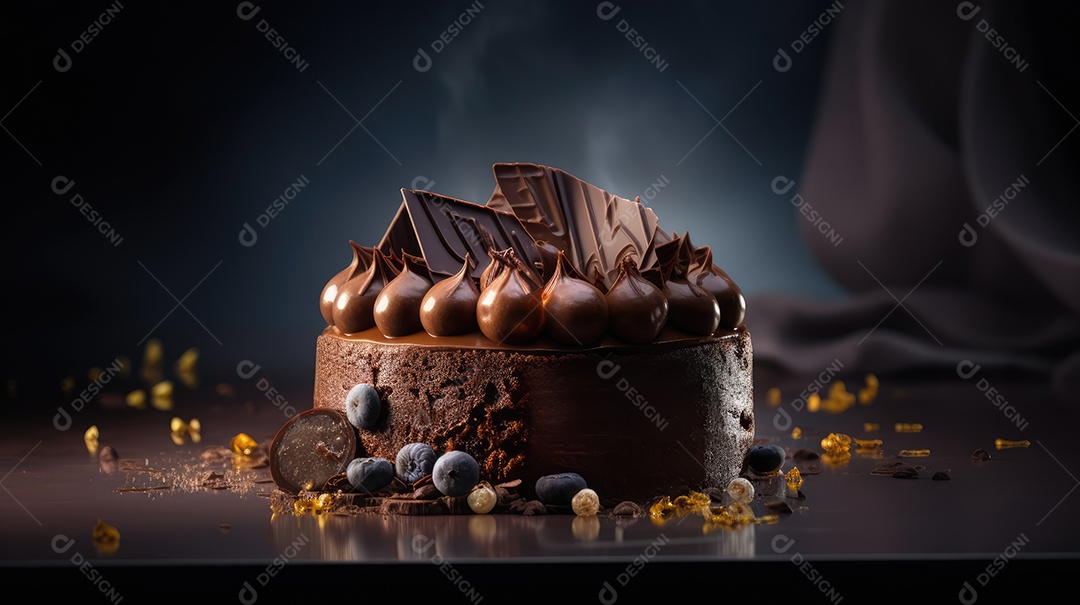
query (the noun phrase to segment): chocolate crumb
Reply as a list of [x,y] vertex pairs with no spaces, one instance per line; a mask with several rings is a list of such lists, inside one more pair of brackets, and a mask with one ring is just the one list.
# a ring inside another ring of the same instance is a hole
[[900,468],[892,473],[891,477],[901,479],[917,479],[919,475],[918,470],[913,467],[907,467]]
[[223,533],[228,533],[231,529],[232,526],[229,524],[225,524],[223,523],[218,526],[219,531]]
[[978,463],[987,461],[991,459],[990,455],[985,449],[979,448],[974,451],[971,455],[972,462]]
[[796,460],[816,460],[820,458],[820,455],[816,452],[812,450],[806,448],[802,448],[792,453],[792,458]]
[[932,480],[937,481],[945,481],[952,480],[948,472],[944,470],[940,470],[935,472],[932,476]]

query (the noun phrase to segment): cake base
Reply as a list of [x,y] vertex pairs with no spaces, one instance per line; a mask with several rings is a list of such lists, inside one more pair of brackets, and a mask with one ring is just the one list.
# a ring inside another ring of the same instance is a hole
[[468,346],[440,344],[445,339],[387,339],[373,331],[345,336],[330,328],[317,338],[314,407],[344,410],[346,394],[356,383],[372,383],[383,400],[383,412],[374,430],[358,430],[358,455],[383,457],[393,461],[402,445],[423,441],[440,452],[456,448],[472,454],[480,464],[482,481],[522,480],[520,491],[531,498],[538,477],[567,471],[581,474],[607,507],[626,499],[644,503],[663,494],[672,496],[709,487],[723,487],[740,472],[754,435],[752,388],[752,347],[746,326],[706,338],[677,340],[639,347],[605,345],[586,350],[545,350],[543,343],[529,349],[486,346],[477,338]]

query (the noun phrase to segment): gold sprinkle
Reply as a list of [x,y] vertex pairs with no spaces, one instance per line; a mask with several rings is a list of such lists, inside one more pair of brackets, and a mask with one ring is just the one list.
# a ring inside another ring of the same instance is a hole
[[162,381],[154,385],[151,391],[152,396],[151,399],[152,406],[156,409],[166,411],[173,409],[173,384],[169,381]]
[[821,440],[821,447],[827,453],[837,455],[843,454],[849,452],[852,439],[848,435],[836,433],[831,433]]
[[779,388],[773,387],[767,390],[767,401],[771,406],[775,407],[779,405],[781,401],[781,392]]
[[923,427],[922,423],[896,423],[894,427],[896,433],[918,433],[922,431]]
[[820,395],[814,393],[810,395],[807,401],[807,410],[812,413],[816,413],[820,410],[822,401]]
[[92,425],[84,432],[84,441],[88,451],[92,455],[96,454],[99,446],[99,430],[96,425]]
[[995,445],[996,449],[1022,448],[1026,448],[1030,446],[1030,441],[1026,440],[1017,440],[1019,441],[1000,439],[1001,438],[995,440]]
[[126,404],[137,409],[146,409],[146,404],[147,396],[145,391],[141,389],[137,389],[127,394],[126,399]]
[[255,440],[245,433],[239,433],[230,440],[230,450],[237,454],[245,456],[250,456],[255,450],[257,446],[257,442]]
[[861,450],[878,449],[884,443],[880,440],[876,439],[870,440],[866,440],[855,438],[852,440],[856,443],[857,448]]
[[900,451],[897,455],[900,457],[926,457],[930,455],[930,449],[906,449]]
[[880,423],[872,423],[868,422],[863,424],[863,428],[864,432],[877,432],[880,428]]
[[64,393],[69,394],[73,392],[76,384],[76,379],[73,375],[69,375],[62,379],[60,387]]
[[798,491],[801,487],[804,481],[797,467],[792,467],[785,475],[787,486],[791,491]]
[[794,440],[799,440],[802,436],[803,432],[800,427],[794,427],[791,433],[791,438]]
[[110,554],[115,552],[119,549],[120,533],[116,528],[104,523],[99,519],[92,531],[92,538],[95,546],[99,552]]

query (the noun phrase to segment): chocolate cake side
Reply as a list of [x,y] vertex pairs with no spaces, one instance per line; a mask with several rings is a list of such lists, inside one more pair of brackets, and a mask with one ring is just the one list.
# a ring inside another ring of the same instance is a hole
[[521,478],[523,492],[530,493],[537,478],[546,474],[570,471],[582,474],[607,505],[622,500],[642,501],[708,486],[722,487],[738,474],[753,439],[752,348],[749,333],[744,326],[725,335],[663,346],[560,352],[387,343],[337,335],[328,330],[317,338],[314,407],[344,410],[346,393],[357,383],[369,383],[377,389],[383,401],[382,416],[374,430],[358,430],[359,455],[393,459],[402,445],[424,441],[438,450],[461,449],[473,455],[480,464],[482,478],[493,482]]

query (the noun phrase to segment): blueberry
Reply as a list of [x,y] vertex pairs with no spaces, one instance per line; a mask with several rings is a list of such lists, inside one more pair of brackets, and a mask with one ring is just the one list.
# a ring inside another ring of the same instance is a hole
[[375,426],[381,413],[381,400],[375,388],[368,384],[361,383],[354,386],[347,395],[345,405],[349,422],[358,428],[369,429]]
[[413,483],[432,473],[436,461],[438,457],[432,447],[424,443],[411,443],[401,448],[397,454],[395,468],[397,476],[407,483]]
[[571,472],[566,472],[548,475],[539,478],[536,483],[535,490],[537,498],[546,505],[562,505],[567,506],[571,505],[573,497],[579,492],[587,487],[585,480],[581,475]]
[[757,473],[762,474],[770,473],[778,470],[783,464],[786,458],[786,452],[784,448],[776,444],[772,445],[756,445],[751,447],[746,458],[746,465],[752,470]]
[[440,492],[448,496],[466,496],[479,481],[479,465],[473,457],[464,451],[455,450],[446,453],[437,459],[433,468],[433,483]]
[[351,461],[346,470],[347,478],[354,489],[358,491],[375,492],[389,485],[394,477],[394,470],[392,464],[384,458],[358,458]]

